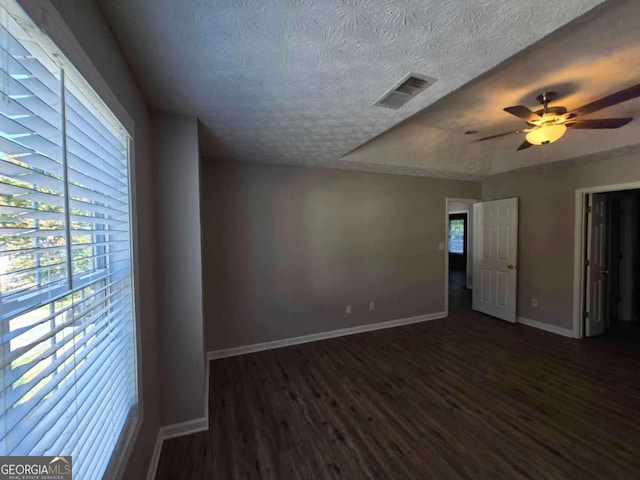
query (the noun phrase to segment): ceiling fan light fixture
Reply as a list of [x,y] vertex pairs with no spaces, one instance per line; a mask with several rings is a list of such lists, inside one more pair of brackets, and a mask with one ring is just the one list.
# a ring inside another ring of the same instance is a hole
[[567,127],[562,124],[545,124],[527,133],[526,139],[530,144],[537,145],[542,145],[552,143],[558,140],[566,133]]
[[542,145],[555,142],[564,136],[568,128],[577,129],[614,129],[622,127],[632,121],[634,117],[614,118],[582,119],[578,117],[640,97],[640,83],[631,87],[611,94],[568,112],[564,106],[548,106],[549,102],[556,99],[557,95],[553,92],[544,92],[536,98],[544,107],[536,112],[523,105],[516,105],[503,108],[504,111],[526,122],[527,128],[484,137],[476,140],[478,142],[502,137],[506,135],[526,133],[526,140],[516,149],[519,151],[527,149],[533,145]]

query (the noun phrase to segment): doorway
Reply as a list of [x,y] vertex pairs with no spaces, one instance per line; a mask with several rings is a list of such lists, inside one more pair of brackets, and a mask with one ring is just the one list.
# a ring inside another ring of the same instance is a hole
[[580,300],[581,312],[576,336],[576,326],[574,322],[574,336],[583,337],[594,337],[603,336],[607,339],[640,346],[640,252],[637,247],[640,241],[640,188],[613,188],[609,190],[584,192],[582,215],[581,282]]
[[471,309],[472,297],[473,267],[472,239],[473,231],[473,204],[478,201],[474,199],[466,199],[446,198],[446,230],[445,235],[446,241],[443,245],[446,262],[446,278],[445,282],[446,292],[446,308],[456,310]]
[[469,295],[467,287],[467,262],[469,257],[468,252],[468,213],[464,213],[455,213],[449,214],[448,221],[448,241],[447,245],[449,262],[449,296],[455,301],[451,302],[462,308]]

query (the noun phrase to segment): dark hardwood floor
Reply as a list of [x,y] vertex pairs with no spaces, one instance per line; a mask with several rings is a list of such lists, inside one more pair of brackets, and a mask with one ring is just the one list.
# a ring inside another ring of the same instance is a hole
[[640,352],[616,344],[573,340],[520,325],[512,325],[462,308],[457,300],[449,318],[213,361],[210,373],[210,431],[165,441],[158,468],[157,479],[333,479],[640,479]]

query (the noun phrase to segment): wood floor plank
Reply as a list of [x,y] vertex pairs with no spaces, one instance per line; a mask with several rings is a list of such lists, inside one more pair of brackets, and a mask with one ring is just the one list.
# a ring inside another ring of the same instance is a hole
[[640,351],[599,340],[571,340],[524,326],[507,324],[462,308],[453,308],[449,318],[214,361],[210,369],[210,431],[168,440],[164,444],[158,468],[157,479],[476,479],[481,478],[538,479],[636,479],[640,468]]

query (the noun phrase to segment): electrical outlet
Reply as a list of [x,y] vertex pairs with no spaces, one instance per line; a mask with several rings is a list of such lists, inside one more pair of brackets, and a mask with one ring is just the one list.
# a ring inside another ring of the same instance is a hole
[[531,302],[532,307],[538,307],[538,300],[536,299],[532,299]]
[[375,309],[375,305],[374,302],[370,302],[369,305],[369,310],[372,311]]
[[346,314],[351,314],[351,307],[352,306],[348,305],[346,307]]

